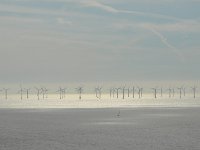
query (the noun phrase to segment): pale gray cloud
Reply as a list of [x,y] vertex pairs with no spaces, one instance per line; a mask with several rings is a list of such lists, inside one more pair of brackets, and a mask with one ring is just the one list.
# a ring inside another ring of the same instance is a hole
[[86,0],[88,1],[83,1],[81,2],[84,6],[89,7],[94,7],[99,8],[108,12],[113,13],[122,13],[135,15],[144,16],[153,17],[155,18],[166,19],[179,21],[183,21],[185,20],[176,17],[170,16],[154,13],[148,12],[149,13],[145,12],[137,11],[125,10],[117,9],[108,5],[98,2],[94,0]]
[[139,24],[139,26],[142,25],[140,26],[146,27],[153,28],[159,31],[170,32],[187,32],[185,33],[190,32],[190,33],[193,32],[200,32],[200,22],[198,21],[194,21],[190,20],[192,21],[184,21],[172,23],[165,23],[161,24],[155,23],[143,23]]
[[61,15],[62,14],[63,16],[63,12],[56,11],[45,9],[34,8],[22,6],[6,4],[1,4],[0,6],[0,10],[3,11],[15,13],[27,13],[42,14],[48,14],[59,15],[57,14]]
[[104,4],[98,2],[93,0],[88,0],[86,1],[82,1],[81,4],[82,4],[86,7],[95,7],[100,8],[104,10],[112,13],[116,13],[120,12],[120,11],[114,8]]
[[[120,81],[125,79],[130,81],[137,78],[141,80],[146,79],[150,80],[154,78],[159,78],[164,79],[169,77],[177,79],[181,72],[187,72],[182,78],[193,78],[199,76],[200,72],[194,68],[200,63],[199,60],[199,20],[193,18],[193,13],[187,13],[187,19],[182,19],[181,15],[185,10],[179,10],[172,13],[168,10],[161,10],[160,4],[167,3],[173,8],[176,6],[187,8],[192,11],[186,4],[191,2],[188,0],[179,1],[167,0],[161,1],[155,0],[151,1],[143,0],[139,1],[133,0],[128,0],[124,1],[118,0],[57,0],[2,0],[0,4],[0,66],[2,69],[0,74],[2,82],[20,82],[24,80],[28,82],[37,80],[50,82],[53,81],[90,81],[115,80]],[[147,4],[156,11],[145,9]],[[134,3],[140,3],[137,10],[134,6]],[[139,6],[144,4],[144,8]]]
[[176,48],[176,47],[169,43],[167,38],[159,32],[157,31],[153,28],[148,27],[147,30],[148,28],[151,32],[152,30],[152,34],[153,33],[160,38],[161,42],[165,45],[176,55],[177,55],[180,60],[181,61],[185,61],[185,58],[181,52],[181,51]]

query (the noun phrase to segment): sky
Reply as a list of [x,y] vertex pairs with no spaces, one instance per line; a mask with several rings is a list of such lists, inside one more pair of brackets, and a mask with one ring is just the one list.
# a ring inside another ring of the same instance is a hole
[[200,71],[199,67],[200,61],[200,0],[0,0],[0,83],[29,83],[44,82],[48,83],[61,82],[108,82],[117,81],[121,82],[126,81],[179,80],[199,80],[200,76]]

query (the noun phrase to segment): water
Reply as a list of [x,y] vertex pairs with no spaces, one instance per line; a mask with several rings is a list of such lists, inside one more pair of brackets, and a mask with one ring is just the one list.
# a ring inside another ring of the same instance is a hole
[[[113,150],[165,150],[173,149],[178,150],[200,150],[199,138],[200,132],[199,128],[200,124],[200,109],[188,107],[182,108],[163,108],[153,107],[151,108],[124,108],[101,109],[4,109],[0,109],[0,150],[35,150],[39,149],[46,150],[73,150],[77,149],[88,150],[102,150],[106,149]],[[120,117],[116,116],[119,110],[120,109]]]

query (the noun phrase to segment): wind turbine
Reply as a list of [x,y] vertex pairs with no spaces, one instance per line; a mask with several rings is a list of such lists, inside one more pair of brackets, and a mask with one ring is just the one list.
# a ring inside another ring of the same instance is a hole
[[183,87],[182,86],[184,98],[186,95],[186,89],[187,88]]
[[157,97],[157,88],[152,88],[153,92],[154,90],[154,96],[156,100]]
[[163,97],[163,90],[161,86],[160,90],[160,94],[162,95],[159,96]]
[[66,92],[66,88],[63,88],[62,91],[62,98],[65,98]]
[[59,92],[59,98],[62,99],[63,98],[62,94],[63,96],[63,90],[60,86],[58,90],[58,91],[55,92]]
[[113,99],[115,96],[115,89],[114,88],[112,89]]
[[98,88],[99,94],[99,99],[101,99],[102,91],[102,87],[100,87]]
[[45,99],[45,95],[47,99],[48,98],[47,91],[48,93],[48,89],[44,87],[42,87],[41,90],[42,96],[43,94],[43,99]]
[[113,98],[114,98],[115,94],[115,88],[110,88],[110,99]]
[[130,89],[129,86],[127,90],[128,94],[128,98],[130,94]]
[[111,88],[109,89],[110,93],[110,100],[112,96],[112,90],[114,89]]
[[20,86],[20,90],[17,92],[20,93],[21,99],[22,101],[23,97],[23,89],[21,85]]
[[26,91],[26,96],[28,100],[29,98],[29,96],[30,88],[26,89],[26,88],[23,89]]
[[44,88],[41,88],[41,91],[43,99],[44,99],[45,96],[45,92]]
[[135,97],[135,87],[133,86],[132,91],[132,95],[134,99]]
[[83,89],[82,87],[80,87],[76,88],[76,89],[79,94],[79,99],[81,100],[82,99],[82,95]]
[[46,92],[50,91],[46,88],[44,88],[44,93],[45,91],[46,98],[48,98],[48,93]]
[[122,89],[122,90],[123,97],[121,98],[125,99],[125,87],[126,89],[125,85]]
[[5,93],[5,98],[7,101],[8,95],[8,90],[10,89],[3,88],[3,89]]
[[40,98],[40,91],[41,89],[36,87],[35,88],[37,92],[38,101]]
[[[143,95],[143,88],[137,87],[138,88],[138,96],[139,96],[139,99],[142,98]],[[135,90],[133,89],[133,90]],[[134,91],[133,92],[134,92]]]
[[174,88],[172,89],[173,97],[175,96],[175,92]]
[[193,91],[194,99],[196,98],[196,91],[197,87],[195,86],[193,87],[191,87]]
[[176,89],[180,90],[179,91],[180,95],[180,100],[182,96],[182,89],[184,88],[181,87]]
[[101,93],[102,87],[96,87],[95,90],[96,98],[101,99]]
[[143,88],[140,88],[141,99],[143,96]]
[[169,98],[171,98],[171,94],[172,90],[171,88],[168,89],[169,93]]
[[139,100],[141,97],[141,89],[142,88],[138,87],[138,92]]
[[119,95],[119,90],[122,88],[115,88],[117,95],[117,100]]
[[98,96],[98,86],[97,88],[96,86],[95,91],[96,98],[100,98]]

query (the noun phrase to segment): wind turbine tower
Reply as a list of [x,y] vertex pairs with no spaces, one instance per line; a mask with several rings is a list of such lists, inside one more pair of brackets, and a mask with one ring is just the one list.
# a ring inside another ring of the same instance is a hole
[[172,90],[171,88],[168,89],[169,93],[169,98],[171,98],[171,94]]
[[100,87],[98,88],[99,94],[99,99],[101,99],[102,91],[102,87]]
[[196,91],[197,87],[195,85],[194,87],[192,87],[194,100],[196,97]]
[[76,89],[79,94],[79,99],[81,100],[82,99],[82,95],[83,89],[82,87],[80,87],[76,88]]
[[125,85],[122,89],[122,91],[123,97],[121,98],[125,99]]
[[185,87],[181,88],[183,89],[183,94],[185,98],[186,95],[186,88]]
[[152,88],[152,89],[154,92],[154,97],[156,100],[157,96],[157,88]]
[[47,99],[48,98],[47,91],[48,93],[48,89],[46,87],[42,87],[41,90],[42,96],[43,94],[43,99],[45,99],[45,95]]
[[114,89],[111,88],[109,89],[110,93],[110,100],[112,96],[112,90]]
[[143,96],[143,88],[140,88],[141,99]]
[[173,97],[175,96],[175,89],[174,88],[172,89]]
[[43,99],[45,98],[45,92],[44,88],[41,88],[41,91]]
[[129,86],[127,90],[128,92],[128,98],[130,95],[130,90]]
[[139,100],[141,97],[141,89],[142,88],[138,87],[138,92]]
[[3,88],[3,89],[5,93],[5,98],[7,101],[8,95],[8,90],[10,89]]
[[20,90],[17,92],[20,93],[20,97],[22,101],[23,98],[23,89],[21,85],[20,86]]
[[62,99],[63,98],[62,93],[63,95],[63,90],[60,86],[58,90],[58,91],[55,92],[59,92],[59,99]]
[[26,92],[26,98],[29,99],[29,96],[30,88],[26,89],[24,89]]
[[119,90],[122,88],[117,88],[115,89],[117,94],[117,100],[119,96]]
[[62,98],[65,98],[66,94],[66,88],[62,89]]
[[182,92],[183,88],[181,86],[180,88],[176,88],[179,90],[180,98],[181,100],[182,96]]
[[115,88],[112,89],[113,99],[115,96]]
[[97,88],[96,86],[95,91],[96,98],[98,98],[98,86]]
[[135,87],[133,86],[132,91],[132,95],[134,99],[135,97]]
[[46,98],[48,98],[48,93],[46,92],[50,91],[46,88],[44,88],[44,93],[45,91]]
[[42,90],[36,87],[35,88],[37,92],[37,97],[39,101],[40,98],[40,90]]

